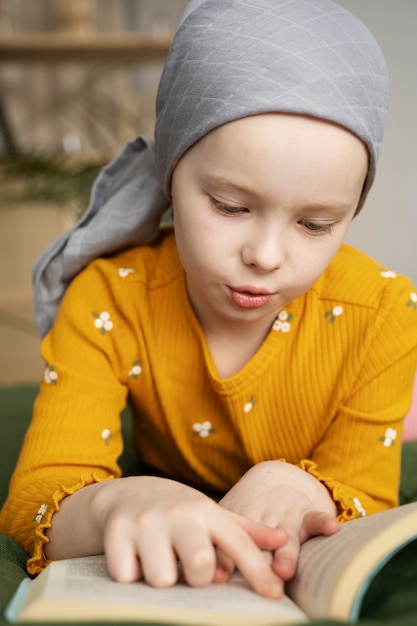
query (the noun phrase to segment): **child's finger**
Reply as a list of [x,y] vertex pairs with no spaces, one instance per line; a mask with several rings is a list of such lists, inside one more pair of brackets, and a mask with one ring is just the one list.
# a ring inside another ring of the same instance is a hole
[[123,520],[115,520],[105,528],[103,538],[108,570],[111,577],[118,582],[133,582],[142,578],[142,569],[128,528]]
[[232,560],[223,553],[220,549],[216,548],[216,564],[212,582],[217,583],[222,583],[228,581],[235,568],[235,565]]
[[186,581],[192,586],[196,587],[205,586],[211,583],[215,574],[216,568],[216,555],[215,548],[212,543],[209,530],[206,525],[196,523],[190,524],[185,524],[173,530],[171,539],[176,553],[181,562]]
[[300,539],[302,543],[311,537],[321,535],[331,535],[337,532],[340,528],[340,523],[332,516],[325,512],[319,511],[309,511],[304,515],[302,527],[300,533]]
[[260,522],[252,521],[245,517],[229,512],[229,515],[232,515],[236,521],[248,534],[256,544],[260,550],[273,552],[282,546],[285,545],[288,540],[288,533],[282,528],[275,528],[264,524]]
[[333,517],[326,512],[316,511],[309,511],[304,515],[298,532],[292,531],[288,531],[288,540],[286,544],[275,552],[272,566],[275,573],[282,577],[284,580],[288,580],[294,576],[299,556],[300,544],[311,537],[319,535],[329,535],[333,534],[339,530],[340,526],[339,522]]
[[296,569],[299,555],[300,543],[296,533],[289,534],[287,543],[282,547],[275,551],[273,558],[272,568],[274,572],[284,580],[289,580],[294,576]]
[[141,566],[143,577],[150,585],[161,588],[168,587],[174,584],[178,578],[178,571],[177,558],[175,554],[168,524],[166,519],[158,512],[148,511],[137,520],[134,526],[132,539],[134,543],[132,548],[136,554],[140,555]]
[[[260,523],[251,521],[239,515],[229,512],[229,514],[248,534],[262,552],[266,563],[272,564],[272,555],[277,549],[286,544],[289,535],[282,529],[278,529],[266,526]],[[215,575],[213,582],[223,582],[229,578],[235,567],[235,563],[225,554],[221,550],[217,549],[217,563]]]
[[[281,578],[274,573],[268,560],[245,529],[234,521],[225,517],[217,533],[215,530],[212,540],[225,555],[233,562],[256,592],[264,596],[275,599],[282,597],[283,593],[283,582]],[[265,535],[267,536],[275,530],[266,527]]]

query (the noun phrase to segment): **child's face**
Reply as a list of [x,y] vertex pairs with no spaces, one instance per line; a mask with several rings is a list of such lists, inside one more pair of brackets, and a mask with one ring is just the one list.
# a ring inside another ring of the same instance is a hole
[[189,296],[203,331],[225,321],[271,323],[278,310],[303,293],[317,280],[335,255],[347,231],[359,201],[368,166],[367,150],[361,140],[345,129],[329,123],[297,115],[265,114],[244,118],[221,126],[197,142],[182,158],[174,171],[172,182],[172,195],[177,246],[186,274]]

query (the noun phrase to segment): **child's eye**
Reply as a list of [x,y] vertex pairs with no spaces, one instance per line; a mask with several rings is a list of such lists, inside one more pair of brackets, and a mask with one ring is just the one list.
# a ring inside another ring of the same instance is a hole
[[328,223],[324,223],[314,222],[306,220],[301,220],[299,223],[311,234],[319,235],[331,233],[333,230],[333,224]]
[[244,207],[235,206],[229,205],[220,201],[219,201],[214,198],[210,198],[211,201],[215,208],[222,213],[228,215],[236,215],[248,212],[248,210]]

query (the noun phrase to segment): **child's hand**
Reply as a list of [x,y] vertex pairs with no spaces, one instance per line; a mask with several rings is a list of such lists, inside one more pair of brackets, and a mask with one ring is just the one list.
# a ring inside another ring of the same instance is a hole
[[[110,575],[119,582],[130,582],[143,578],[152,585],[162,587],[174,584],[178,577],[177,559],[181,561],[185,577],[190,585],[199,586],[227,580],[232,567],[237,566],[243,575],[257,592],[267,597],[278,598],[283,594],[282,578],[274,573],[264,553],[275,551],[288,540],[284,532],[247,519],[227,510],[199,491],[174,481],[155,477],[140,476],[114,480],[88,486],[64,500],[48,534],[50,543],[47,556],[53,559],[102,552],[106,553]],[[69,532],[75,541],[68,541]]]
[[289,580],[295,573],[301,544],[312,536],[334,534],[341,527],[335,518],[336,508],[326,488],[315,478],[299,468],[290,464],[273,461],[256,464],[244,475],[219,503],[223,507],[247,518],[274,527],[279,527],[287,532],[288,542],[273,551],[273,569],[282,580]]

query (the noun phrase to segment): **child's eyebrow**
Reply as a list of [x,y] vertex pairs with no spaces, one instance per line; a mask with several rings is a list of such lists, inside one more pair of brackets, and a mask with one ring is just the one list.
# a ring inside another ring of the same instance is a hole
[[209,178],[210,182],[214,183],[220,187],[223,187],[237,191],[247,195],[256,196],[260,195],[257,191],[249,187],[243,183],[231,180],[221,175],[212,174]]
[[340,199],[334,202],[324,203],[317,203],[304,206],[302,210],[309,211],[312,216],[315,213],[322,213],[330,210],[332,214],[338,213],[343,214],[349,211],[353,208],[352,204],[346,201]]

